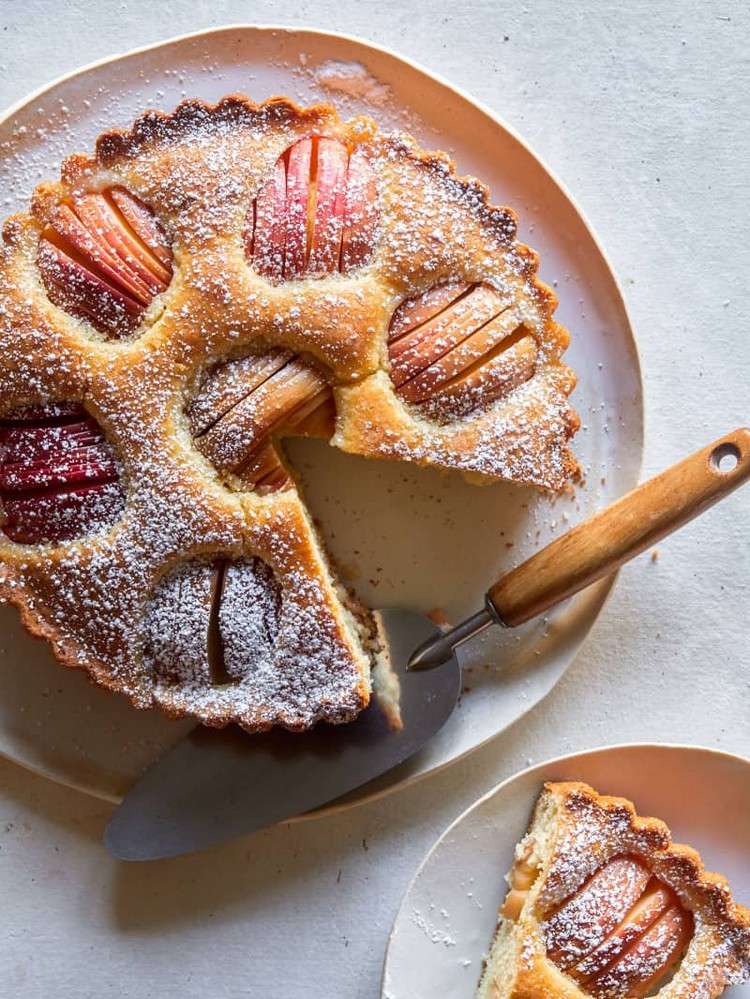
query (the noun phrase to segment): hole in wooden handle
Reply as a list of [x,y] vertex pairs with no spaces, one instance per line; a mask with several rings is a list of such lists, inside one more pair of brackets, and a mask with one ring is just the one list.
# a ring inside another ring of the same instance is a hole
[[732,472],[736,468],[739,463],[741,455],[740,449],[734,443],[726,442],[719,445],[712,451],[709,459],[709,463],[712,469],[722,475],[726,475]]

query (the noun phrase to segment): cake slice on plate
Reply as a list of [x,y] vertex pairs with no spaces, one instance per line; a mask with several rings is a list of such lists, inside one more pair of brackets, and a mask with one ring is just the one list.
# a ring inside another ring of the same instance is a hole
[[585,783],[547,783],[537,802],[528,831],[517,847],[497,932],[477,994],[477,999],[627,999],[652,995],[665,999],[714,999],[728,986],[750,978],[750,910],[734,902],[725,877],[706,871],[696,850],[672,842],[669,829],[658,819],[640,817],[627,799],[600,795]]

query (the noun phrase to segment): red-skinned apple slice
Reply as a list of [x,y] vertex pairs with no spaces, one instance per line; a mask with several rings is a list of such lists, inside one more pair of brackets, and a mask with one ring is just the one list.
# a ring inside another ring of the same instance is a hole
[[14,414],[8,420],[7,425],[0,429],[0,443],[4,448],[11,449],[17,446],[23,448],[24,442],[28,442],[34,449],[67,448],[78,445],[74,443],[84,439],[102,440],[102,433],[96,421],[83,409],[76,409],[64,422],[58,419],[56,423],[42,424],[41,422],[25,420],[21,422],[16,420]]
[[263,444],[270,434],[288,422],[294,412],[327,386],[326,382],[317,372],[295,359],[291,361],[265,381],[254,391],[248,394],[197,440],[200,450],[220,468],[240,474],[249,458]]
[[113,260],[112,265],[121,284],[146,306],[155,295],[165,290],[166,285],[154,275],[154,265],[160,266],[154,257],[145,253],[140,242],[130,234],[115,210],[103,196],[95,194],[81,197],[76,203],[76,209],[81,220],[96,237],[99,244],[108,251]]
[[310,210],[314,211],[314,204],[310,208],[311,196],[311,159],[313,155],[313,139],[307,138],[296,142],[289,151],[286,179],[286,225],[284,271],[284,277],[289,280],[303,275],[307,269],[309,238],[309,232],[311,227]]
[[3,530],[7,537],[19,543],[33,543],[68,540],[101,528],[115,519],[122,507],[123,501],[116,460],[97,423],[78,404],[51,404],[22,410],[5,418],[0,433],[0,492],[5,518]]
[[270,176],[263,184],[246,217],[244,236],[245,252],[259,274],[274,283],[312,275],[322,275],[339,271],[345,273],[365,262],[372,253],[377,224],[376,185],[372,167],[361,149],[356,149],[350,156],[346,144],[322,135],[299,139],[278,159]]
[[166,290],[172,275],[171,252],[152,212],[122,187],[83,195],[62,202],[40,238],[37,262],[50,299],[57,305],[75,314],[89,319],[100,332],[117,336],[134,330],[154,297]]
[[[270,439],[272,434],[285,429],[304,436],[331,437],[335,422],[335,408],[330,387],[318,372],[286,352],[277,350],[266,356],[254,356],[225,364],[217,372],[218,386],[213,388],[210,376],[196,406],[191,407],[190,415],[197,448],[221,470],[232,473],[252,485],[268,476],[280,485],[289,480]],[[204,433],[196,433],[196,426],[206,426]]]
[[399,396],[410,402],[419,402],[429,398],[445,384],[492,353],[519,328],[519,315],[512,309],[507,309],[492,320],[471,334],[453,349],[444,354],[432,364],[399,387]]
[[600,945],[623,921],[645,889],[651,875],[645,865],[635,857],[620,857],[614,859],[594,873],[571,898],[543,922],[543,929],[548,956],[563,971],[574,965]]
[[53,226],[55,231],[67,241],[68,246],[59,248],[74,262],[78,258],[81,265],[93,273],[98,272],[98,276],[133,299],[143,307],[147,306],[153,296],[147,283],[124,262],[120,260],[100,231],[97,230],[94,222],[83,213],[83,220],[69,204],[62,203],[55,216]]
[[327,385],[292,413],[288,421],[289,428],[302,436],[329,439],[334,432],[336,412],[333,394]]
[[657,983],[674,968],[688,945],[693,933],[693,916],[676,903],[670,907],[614,962],[603,973],[585,980],[584,989],[597,999],[641,999],[649,994]]
[[229,679],[241,679],[269,666],[278,631],[281,606],[281,595],[279,587],[269,567],[259,559],[239,559],[226,563],[218,613],[218,626],[222,649],[223,667]]
[[530,379],[536,370],[537,348],[533,337],[527,335],[497,355],[474,366],[442,386],[425,404],[430,408],[434,408],[437,415],[446,411],[458,415],[466,414],[480,405],[486,405],[506,395]]
[[317,170],[316,174],[314,218],[308,270],[312,274],[327,274],[338,270],[341,252],[343,227],[341,192],[345,191],[348,162],[348,150],[340,141],[320,137],[317,144]]
[[142,304],[94,273],[79,260],[73,258],[56,242],[57,232],[46,230],[40,239],[37,261],[50,299],[57,305],[76,314],[82,314],[92,320],[97,327],[110,331],[132,328],[139,320],[144,311]]
[[360,148],[355,148],[349,159],[343,211],[343,227],[340,268],[342,273],[346,273],[366,262],[372,254],[377,232],[377,186],[372,168],[366,153]]
[[[166,289],[172,276],[172,258],[171,251],[153,213],[124,189],[120,187],[115,201],[114,188],[80,197],[75,202],[75,209],[83,220],[88,212],[96,230],[104,235],[111,252],[115,253],[120,263],[139,275],[146,284],[155,288],[154,295]],[[135,219],[138,229],[132,227],[129,218]],[[141,232],[147,233],[151,241],[142,239]],[[126,206],[130,207],[126,214],[121,208]],[[150,218],[150,225],[145,221]]]
[[69,454],[52,456],[47,460],[30,463],[3,463],[0,467],[0,491],[16,492],[50,488],[55,485],[64,485],[87,481],[100,481],[117,475],[117,467],[110,450],[106,445],[99,445],[74,451]]
[[584,980],[595,977],[605,971],[609,965],[617,961],[632,944],[658,919],[677,902],[675,894],[655,878],[651,878],[646,890],[621,922],[602,943],[567,972],[577,979]]
[[17,427],[5,427],[0,430],[0,451],[3,463],[29,463],[65,455],[70,452],[103,442],[102,434],[94,420],[78,422],[46,427],[39,427],[32,425]]
[[[259,486],[267,482],[276,485],[286,484],[290,481],[286,470],[283,466],[274,445],[270,443],[264,443],[256,450],[250,454],[249,458],[238,473],[238,477],[244,482],[260,491]],[[265,493],[272,490],[266,488]]]
[[[302,436],[329,439],[335,429],[335,407],[331,390],[327,387],[288,416],[285,421],[290,431]],[[249,484],[254,484],[257,491],[262,494],[274,491],[290,484],[291,480],[281,461],[275,446],[269,443],[261,447],[242,468],[241,478]]]
[[505,304],[497,292],[487,286],[479,285],[474,288],[471,293],[458,300],[433,319],[415,328],[388,345],[391,364],[391,377],[397,389],[457,346],[478,329],[496,317],[503,309]]
[[159,677],[168,682],[189,677],[195,681],[209,681],[211,672],[209,658],[209,632],[215,593],[215,582],[213,568],[209,563],[191,563],[165,578],[157,587],[150,601],[147,616],[148,656],[151,666]]
[[[86,317],[102,333],[117,336],[134,331],[154,297],[166,290],[172,275],[171,253],[151,211],[123,188],[118,188],[117,197],[109,191],[87,194],[61,203],[39,240],[37,263],[50,299],[57,305],[76,315]],[[135,219],[138,230],[132,228],[129,218]],[[145,239],[153,239],[153,246]]]
[[253,261],[255,268],[263,277],[277,282],[283,280],[286,231],[286,168],[283,157],[277,161],[271,175],[261,188],[255,201],[255,218],[253,240]]
[[294,354],[279,347],[261,355],[252,355],[220,364],[210,371],[197,396],[192,400],[187,411],[194,437],[201,436],[234,406],[292,360]]
[[172,275],[172,253],[164,234],[153,213],[122,187],[112,187],[108,193],[112,200],[147,252],[151,254],[161,266],[160,270],[154,266],[154,274],[167,285]]
[[3,503],[7,520],[2,530],[13,542],[31,544],[55,541],[66,541],[100,529],[113,521],[122,509],[122,496],[118,482],[105,482],[65,491],[55,490],[21,498],[4,498]]
[[389,328],[389,342],[395,341],[413,329],[429,321],[442,312],[468,291],[471,286],[465,282],[451,282],[434,286],[415,298],[409,299],[402,303],[394,313]]

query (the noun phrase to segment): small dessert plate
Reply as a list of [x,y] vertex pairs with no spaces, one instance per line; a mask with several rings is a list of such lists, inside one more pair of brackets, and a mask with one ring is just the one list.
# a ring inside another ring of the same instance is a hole
[[[382,999],[418,999],[437,994],[443,999],[473,999],[496,925],[498,910],[508,889],[504,877],[513,861],[515,843],[524,835],[537,797],[544,781],[572,779],[590,783],[598,792],[632,799],[640,815],[661,817],[671,829],[675,842],[687,842],[699,851],[707,868],[727,876],[737,902],[750,905],[750,865],[748,861],[748,830],[750,826],[750,760],[711,749],[682,746],[639,744],[610,747],[555,759],[527,769],[499,785],[474,804],[445,831],[420,866],[404,898],[389,938],[383,973]],[[726,990],[727,999],[750,998],[749,983]]]

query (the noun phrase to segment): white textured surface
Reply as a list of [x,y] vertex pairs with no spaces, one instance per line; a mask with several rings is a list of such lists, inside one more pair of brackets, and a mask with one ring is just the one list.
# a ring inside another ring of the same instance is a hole
[[[750,653],[747,643],[750,495],[746,490],[660,546],[659,560],[644,559],[627,568],[582,654],[552,695],[497,742],[428,781],[340,816],[258,834],[204,855],[141,867],[120,867],[106,857],[98,840],[108,811],[102,804],[43,781],[0,760],[3,793],[0,829],[0,880],[6,927],[0,945],[2,991],[32,999],[77,997],[247,995],[260,999],[320,996],[375,999],[387,932],[415,866],[444,826],[480,793],[529,761],[602,743],[657,739],[702,743],[750,756]],[[46,81],[83,63],[176,33],[241,20],[309,25],[359,34],[419,60],[495,108],[522,133],[574,193],[600,236],[624,285],[644,367],[647,410],[646,473],[652,473],[735,425],[747,422],[750,379],[747,180],[750,140],[744,124],[750,88],[746,46],[750,15],[739,2],[536,3],[525,6],[382,1],[343,8],[329,2],[284,3],[193,2],[181,14],[145,0],[89,6],[39,0],[2,11],[4,58],[0,73],[0,105],[10,104]]]

